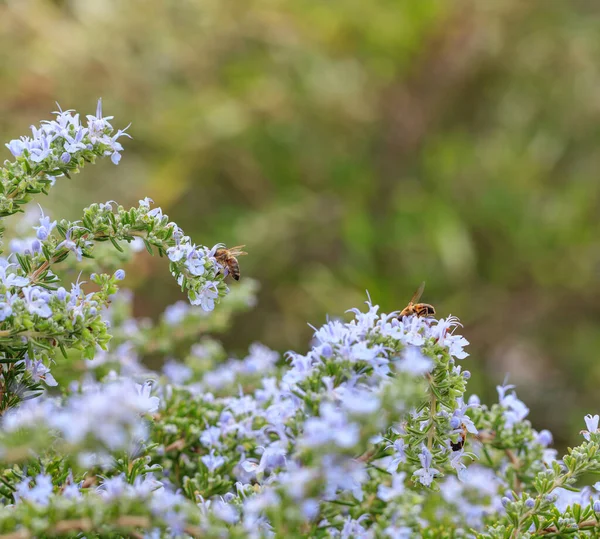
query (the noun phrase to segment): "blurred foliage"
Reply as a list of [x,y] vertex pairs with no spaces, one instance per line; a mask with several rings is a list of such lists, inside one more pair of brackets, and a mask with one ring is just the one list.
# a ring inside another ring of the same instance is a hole
[[[508,371],[532,409],[534,424],[554,430],[560,445],[576,434],[584,412],[598,412],[600,292],[600,183],[596,175],[600,165],[600,5],[590,0],[516,1],[374,0],[367,5],[356,0],[251,0],[0,0],[0,131],[5,141],[17,136],[60,102],[60,106],[92,111],[99,95],[119,128],[132,121],[124,159],[116,170],[106,163],[71,181],[62,178],[44,206],[76,219],[85,205],[112,197],[126,205],[148,194],[201,243],[247,244],[241,271],[261,282],[258,310],[239,318],[227,343],[233,353],[257,339],[279,350],[305,348],[311,331],[305,322],[322,323],[326,313],[337,315],[365,300],[365,289],[386,310],[402,308],[422,279],[428,283],[424,298],[435,305],[441,315],[456,314],[463,320],[473,355],[464,363],[487,398]],[[127,283],[137,289],[136,312],[154,316],[180,296],[158,261],[140,253]]]

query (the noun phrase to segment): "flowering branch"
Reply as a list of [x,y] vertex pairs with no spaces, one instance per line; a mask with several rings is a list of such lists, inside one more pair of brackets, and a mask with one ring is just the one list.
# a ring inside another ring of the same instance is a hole
[[56,120],[42,122],[39,128],[32,126],[32,136],[13,140],[5,144],[16,159],[12,162],[5,161],[4,167],[0,168],[0,217],[5,217],[20,211],[21,206],[30,201],[33,195],[40,193],[46,194],[57,178],[79,172],[86,163],[93,163],[97,157],[110,156],[113,163],[118,164],[121,158],[122,145],[117,141],[121,136],[129,136],[123,129],[115,132],[109,121],[113,117],[102,117],[102,101],[99,100],[95,117],[88,114],[86,127],[80,123],[79,114],[73,115],[71,110],[56,112]]
[[[0,517],[0,538],[73,535],[151,537],[313,537],[400,538],[418,537],[502,539],[556,536],[596,537],[600,531],[600,484],[576,488],[589,474],[600,473],[600,416],[585,416],[584,441],[559,460],[548,431],[536,431],[527,419],[529,411],[510,385],[498,386],[498,402],[488,407],[466,391],[471,374],[460,365],[468,357],[457,317],[437,319],[380,312],[369,300],[366,310],[351,309],[351,321],[331,320],[316,330],[307,353],[288,352],[285,357],[257,342],[241,358],[231,357],[216,336],[229,328],[233,315],[254,305],[256,284],[246,279],[226,297],[225,268],[216,260],[215,249],[196,245],[148,199],[144,199],[130,210],[111,202],[88,206],[79,221],[53,220],[42,213],[33,239],[19,242],[8,259],[0,259]],[[16,161],[6,162],[0,174],[0,217],[16,213],[34,194],[47,191],[57,176],[70,174],[101,155],[110,155],[115,164],[120,160],[122,130],[115,134],[100,108],[84,128],[70,111],[57,113],[57,119],[33,130],[33,135],[7,144]],[[132,319],[131,297],[118,289],[126,273],[114,265],[142,246],[169,259],[170,270],[190,300],[169,306],[157,322]],[[62,264],[88,271],[95,290],[84,292],[82,280],[62,286],[56,271]],[[150,354],[161,372],[151,371],[142,360]],[[50,396],[44,388],[60,386],[60,391]]]
[[[113,202],[86,207],[81,221],[52,221],[43,212],[35,229],[36,237],[13,253],[16,264],[0,258],[0,364],[3,370],[0,379],[0,414],[22,401],[40,395],[44,384],[54,387],[57,383],[50,371],[50,364],[57,359],[57,352],[67,359],[69,350],[79,350],[84,359],[92,359],[99,350],[105,350],[111,337],[102,313],[118,290],[117,282],[125,279],[125,272],[119,269],[112,274],[92,273],[91,280],[100,289],[86,294],[79,279],[68,292],[60,283],[54,268],[74,253],[77,262],[92,258],[95,245],[101,242],[110,243],[118,252],[123,252],[122,242],[141,241],[151,254],[154,250],[170,259],[170,271],[193,304],[209,312],[229,292],[224,280],[226,271],[215,259],[215,248],[194,245],[189,237],[158,208],[150,209],[150,199],[143,199],[138,207],[127,210]],[[5,144],[16,159],[12,162],[6,161],[0,171],[0,218],[16,213],[37,193],[46,193],[58,176],[69,176],[100,156],[110,156],[113,163],[118,165],[123,148],[117,139],[127,135],[123,129],[115,132],[109,121],[113,117],[103,117],[100,100],[95,116],[88,115],[86,127],[80,123],[79,115],[69,110],[56,112],[56,120],[42,122],[40,128],[32,127],[32,137],[22,137]]]

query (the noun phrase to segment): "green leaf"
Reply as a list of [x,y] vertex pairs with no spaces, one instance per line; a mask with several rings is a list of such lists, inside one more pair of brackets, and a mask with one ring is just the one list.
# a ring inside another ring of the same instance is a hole
[[110,237],[110,240],[114,247],[120,252],[124,252],[123,248],[119,245],[117,241],[112,237]]

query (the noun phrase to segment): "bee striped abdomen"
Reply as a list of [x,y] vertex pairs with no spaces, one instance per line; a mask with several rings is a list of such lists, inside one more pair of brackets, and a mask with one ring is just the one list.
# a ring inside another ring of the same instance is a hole
[[235,258],[229,262],[229,270],[233,278],[237,281],[240,279],[240,271],[239,264]]
[[415,304],[414,308],[416,315],[420,317],[424,316],[428,316],[435,315],[435,310],[433,306],[428,304],[420,303],[422,304]]

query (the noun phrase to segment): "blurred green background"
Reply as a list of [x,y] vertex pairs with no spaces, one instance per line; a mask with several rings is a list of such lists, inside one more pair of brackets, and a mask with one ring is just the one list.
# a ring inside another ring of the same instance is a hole
[[[435,304],[440,315],[458,314],[471,345],[464,367],[474,372],[472,388],[488,400],[495,400],[495,387],[509,371],[538,428],[551,428],[560,447],[578,438],[584,412],[599,413],[600,351],[600,3],[574,0],[409,0],[287,0],[0,0],[0,133],[7,142],[60,106],[92,114],[99,95],[118,128],[132,122],[123,160],[117,168],[105,161],[71,180],[60,180],[49,198],[39,201],[55,215],[77,218],[85,205],[114,198],[126,206],[149,195],[199,243],[245,244],[250,255],[241,260],[243,274],[261,281],[258,309],[238,318],[225,344],[239,354],[255,339],[281,351],[307,348],[312,325],[364,302],[366,289],[384,310],[402,309],[422,279],[428,283],[423,300]],[[141,316],[154,316],[181,296],[163,261],[140,253],[125,282],[137,291],[135,310]]]

